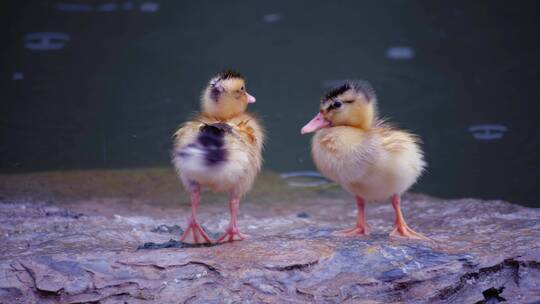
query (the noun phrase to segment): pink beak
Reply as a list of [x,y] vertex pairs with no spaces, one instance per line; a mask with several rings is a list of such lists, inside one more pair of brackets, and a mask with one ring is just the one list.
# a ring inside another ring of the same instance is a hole
[[318,113],[315,117],[304,126],[301,130],[301,134],[305,134],[317,131],[317,130],[323,128],[328,127],[332,124],[327,120],[325,119],[321,113]]
[[247,102],[250,103],[255,103],[256,99],[256,98],[248,93],[246,93],[247,95]]

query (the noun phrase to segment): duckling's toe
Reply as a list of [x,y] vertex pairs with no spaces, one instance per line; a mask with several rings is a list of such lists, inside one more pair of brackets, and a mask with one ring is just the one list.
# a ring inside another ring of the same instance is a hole
[[390,234],[390,236],[394,237],[398,237],[410,239],[422,240],[427,241],[431,241],[431,239],[427,237],[422,234],[415,231],[406,225],[398,225],[400,226],[396,226]]
[[202,228],[197,221],[191,219],[188,227],[185,231],[183,235],[181,236],[180,241],[190,244],[210,244],[212,243],[209,237],[205,231]]
[[250,237],[251,236],[242,233],[237,229],[239,228],[233,228],[229,227],[223,235],[215,242],[220,243],[221,243],[237,241],[241,241]]
[[340,236],[344,236],[348,237],[355,236],[364,235],[368,235],[369,233],[367,227],[357,226],[356,227],[348,229],[342,230],[337,231],[333,233],[333,235]]

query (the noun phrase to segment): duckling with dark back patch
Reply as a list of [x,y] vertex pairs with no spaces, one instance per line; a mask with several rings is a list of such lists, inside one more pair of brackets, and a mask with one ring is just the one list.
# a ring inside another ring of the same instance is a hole
[[173,153],[173,162],[180,178],[185,187],[191,192],[192,211],[188,227],[181,237],[181,241],[194,244],[212,243],[210,239],[197,220],[197,210],[200,199],[200,189],[205,187],[217,192],[227,192],[230,197],[229,205],[231,214],[231,221],[226,231],[216,242],[224,242],[242,240],[247,236],[239,232],[237,221],[237,214],[241,197],[249,191],[262,164],[261,154],[264,140],[264,131],[262,127],[254,116],[245,112],[247,104],[255,102],[255,98],[246,92],[244,76],[237,72],[228,70],[219,74],[210,80],[201,97],[202,112],[199,116],[183,125],[175,134],[175,141]]

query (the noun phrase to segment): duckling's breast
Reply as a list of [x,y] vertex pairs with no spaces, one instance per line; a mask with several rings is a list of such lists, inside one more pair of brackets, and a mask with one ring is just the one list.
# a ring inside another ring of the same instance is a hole
[[421,173],[425,164],[423,160],[421,151],[413,138],[402,132],[390,135],[394,136],[389,138],[374,131],[364,131],[348,127],[333,127],[319,131],[314,137],[312,145],[312,153],[315,164],[321,173],[339,184],[345,189],[355,195],[359,195],[368,200],[379,200],[386,199],[393,194],[404,192],[414,183]]
[[364,132],[358,129],[344,126],[337,126],[339,127],[326,128],[317,132],[313,138],[312,145],[312,155],[315,163],[319,171],[328,178],[341,184],[345,184],[362,178],[369,168],[368,164],[373,162],[373,154],[369,152],[371,144],[368,138]]

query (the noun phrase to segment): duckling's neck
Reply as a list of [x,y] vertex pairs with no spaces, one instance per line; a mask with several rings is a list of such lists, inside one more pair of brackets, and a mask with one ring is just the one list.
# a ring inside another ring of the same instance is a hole
[[234,119],[238,117],[241,117],[244,113],[245,112],[235,113],[224,113],[229,115],[223,115],[225,114],[221,113],[218,115],[214,115],[210,113],[204,111],[200,114],[204,117],[213,119],[219,121],[226,121]]
[[362,131],[368,131],[372,129],[374,125],[374,118],[370,116],[366,117],[358,117],[358,116],[343,123],[335,123],[332,125],[336,127],[338,126],[342,126],[349,127],[361,130]]

